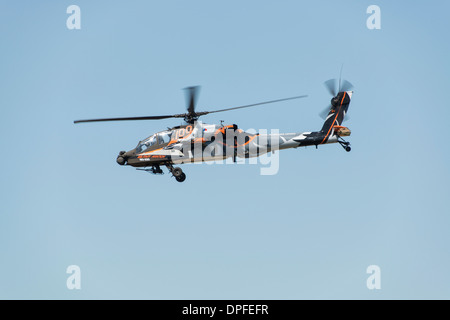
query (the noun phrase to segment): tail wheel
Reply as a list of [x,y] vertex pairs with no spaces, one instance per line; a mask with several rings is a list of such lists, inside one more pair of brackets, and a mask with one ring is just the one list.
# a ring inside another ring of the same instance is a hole
[[186,177],[185,173],[181,172],[183,173],[179,176],[177,176],[175,177],[178,182],[182,182],[185,181]]

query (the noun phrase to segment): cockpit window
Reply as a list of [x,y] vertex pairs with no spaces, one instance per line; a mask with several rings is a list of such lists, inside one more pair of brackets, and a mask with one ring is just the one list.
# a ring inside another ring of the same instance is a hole
[[152,136],[144,140],[139,143],[137,148],[136,149],[138,153],[144,152],[146,150],[157,143],[156,135],[152,135]]
[[167,131],[163,132],[158,133],[159,144],[165,144],[170,142],[171,138],[171,132]]

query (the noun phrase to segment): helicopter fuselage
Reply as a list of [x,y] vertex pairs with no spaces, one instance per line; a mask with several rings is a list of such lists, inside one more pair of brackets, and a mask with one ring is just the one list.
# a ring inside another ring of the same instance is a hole
[[117,162],[121,165],[127,165],[135,167],[151,167],[155,166],[221,160],[228,158],[244,158],[257,157],[266,153],[278,150],[338,142],[339,137],[338,132],[342,135],[350,135],[350,129],[338,126],[329,132],[277,133],[251,133],[238,129],[237,125],[218,125],[196,122],[191,124],[175,127],[168,130],[159,132],[139,142],[135,148],[127,152],[121,151],[117,158]]

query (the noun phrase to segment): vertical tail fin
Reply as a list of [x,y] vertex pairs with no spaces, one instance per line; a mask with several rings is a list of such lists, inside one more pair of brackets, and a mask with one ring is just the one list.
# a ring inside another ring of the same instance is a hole
[[325,140],[331,135],[333,134],[333,127],[337,126],[341,126],[347,112],[350,104],[353,91],[341,91],[336,96],[331,99],[331,107],[321,130],[326,136]]

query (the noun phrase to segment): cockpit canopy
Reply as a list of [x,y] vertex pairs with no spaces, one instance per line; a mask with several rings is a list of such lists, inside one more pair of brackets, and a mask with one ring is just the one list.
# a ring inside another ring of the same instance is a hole
[[171,141],[171,137],[172,131],[164,131],[153,135],[139,142],[136,148],[137,153],[141,153],[149,149],[154,146],[167,144]]

